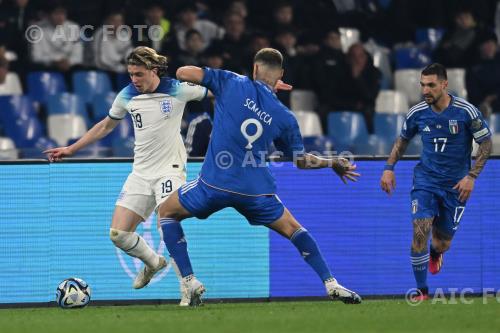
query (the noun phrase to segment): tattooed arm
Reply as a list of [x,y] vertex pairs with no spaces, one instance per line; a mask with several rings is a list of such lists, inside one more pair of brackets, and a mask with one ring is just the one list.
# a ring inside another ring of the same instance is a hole
[[382,190],[389,194],[395,189],[396,182],[395,184],[394,166],[404,153],[408,146],[409,140],[402,138],[404,137],[399,137],[396,141],[392,149],[391,153],[389,157],[383,174],[381,180],[381,186]]
[[489,139],[485,140],[480,143],[479,148],[476,155],[476,161],[473,167],[466,176],[459,181],[453,188],[459,191],[459,199],[462,203],[468,200],[474,187],[475,180],[479,175],[483,169],[489,156],[490,156],[492,148],[492,141],[490,137]]
[[393,147],[390,155],[387,161],[388,166],[389,165],[395,165],[407,149],[409,142],[410,141],[403,138],[404,137],[399,137],[396,141]]
[[469,174],[473,179],[477,178],[483,169],[491,153],[492,149],[492,141],[490,137],[489,139],[482,141],[479,146],[478,150],[476,154],[476,160],[474,165],[472,169],[470,170]]

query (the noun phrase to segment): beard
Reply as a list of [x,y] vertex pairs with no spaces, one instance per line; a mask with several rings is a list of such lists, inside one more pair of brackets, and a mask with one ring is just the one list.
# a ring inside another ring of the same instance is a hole
[[431,95],[424,95],[425,102],[430,105],[434,105],[438,102],[442,95],[437,96],[435,97]]

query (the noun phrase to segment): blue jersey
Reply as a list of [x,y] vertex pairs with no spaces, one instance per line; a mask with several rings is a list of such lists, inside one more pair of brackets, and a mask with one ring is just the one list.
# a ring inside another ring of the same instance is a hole
[[216,98],[213,128],[208,149],[202,169],[200,177],[207,185],[228,191],[248,195],[263,195],[274,194],[276,190],[275,180],[266,163],[266,158],[270,147],[273,142],[277,142],[280,149],[289,154],[293,152],[302,154],[304,149],[297,121],[292,112],[279,101],[273,91],[263,82],[253,80],[229,71],[204,68],[204,77],[201,84],[210,89]]
[[423,148],[420,161],[416,166],[414,172],[414,189],[440,188],[449,190],[469,172],[471,165],[472,139],[479,143],[491,137],[490,131],[480,112],[474,106],[463,99],[451,95],[451,101],[448,107],[440,113],[435,112],[426,102],[422,102],[409,109],[401,134],[402,137],[409,140],[418,133],[421,137]]

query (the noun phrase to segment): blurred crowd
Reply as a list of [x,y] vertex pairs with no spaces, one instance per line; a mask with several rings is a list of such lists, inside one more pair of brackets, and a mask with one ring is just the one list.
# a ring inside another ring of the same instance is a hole
[[[98,69],[113,77],[127,72],[124,60],[133,47],[146,44],[169,58],[169,75],[174,76],[177,68],[186,64],[227,69],[251,76],[253,54],[261,48],[270,46],[279,49],[285,57],[285,81],[295,88],[314,91],[319,102],[314,111],[319,115],[325,131],[328,113],[338,110],[348,110],[363,113],[368,130],[372,134],[376,99],[380,89],[392,89],[392,74],[397,65],[393,55],[399,47],[417,46],[430,56],[428,61],[437,61],[450,68],[466,68],[466,83],[469,100],[487,113],[500,111],[500,62],[497,37],[500,32],[500,7],[496,0],[313,0],[266,1],[262,0],[200,0],[196,1],[176,0],[155,1],[145,0],[92,0],[82,1],[0,0],[0,95],[13,95],[26,93],[26,75],[34,71],[55,71],[63,73],[70,88],[73,71]],[[433,45],[420,45],[415,31],[429,28],[441,33]],[[343,42],[340,30],[346,27],[360,33],[356,41],[348,44]],[[373,56],[374,50],[387,50],[389,62],[383,69]],[[280,92],[279,97],[286,105],[290,105],[290,93]],[[193,110],[210,112],[205,105],[194,105]]]

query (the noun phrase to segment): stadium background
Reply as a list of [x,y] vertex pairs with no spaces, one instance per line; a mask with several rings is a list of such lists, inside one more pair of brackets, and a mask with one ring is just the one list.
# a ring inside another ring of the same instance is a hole
[[[179,298],[178,283],[172,270],[167,269],[144,290],[132,290],[131,283],[141,266],[116,249],[108,239],[108,230],[114,203],[123,183],[131,169],[131,162],[83,162],[49,164],[40,160],[36,164],[22,163],[0,165],[0,209],[2,216],[0,235],[0,303],[46,303],[53,300],[57,284],[64,278],[74,275],[84,279],[92,286],[93,300],[170,300]],[[280,198],[294,214],[315,236],[337,278],[364,296],[403,295],[414,283],[408,256],[411,239],[410,206],[409,194],[414,160],[401,161],[398,167],[398,189],[390,199],[379,189],[379,178],[385,162],[380,160],[362,160],[357,162],[363,177],[359,183],[345,186],[328,170],[302,172],[288,163],[271,167],[277,179]],[[286,240],[264,228],[252,227],[232,209],[226,209],[203,221],[191,220],[184,222],[195,273],[206,284],[208,299],[244,299],[293,298],[325,295],[320,281]],[[480,293],[485,288],[496,288],[500,282],[500,251],[497,209],[494,198],[499,196],[497,185],[500,179],[500,160],[492,159],[477,183],[477,187],[469,202],[451,251],[446,254],[445,268],[439,275],[430,277],[431,292],[435,288],[471,288],[471,292]],[[156,248],[165,251],[159,240],[154,219],[150,219],[139,228],[139,232]],[[188,179],[195,178],[201,166],[200,162],[190,162]]]
[[[244,74],[251,74],[252,57],[257,50],[266,46],[276,47],[284,53],[286,70],[284,80],[294,85],[294,91],[278,93],[279,98],[296,113],[307,149],[318,151],[348,150],[356,154],[380,155],[388,154],[409,107],[420,100],[418,79],[420,69],[433,61],[439,61],[449,69],[449,90],[476,105],[489,122],[494,134],[494,152],[500,153],[500,74],[497,37],[500,32],[500,7],[495,0],[430,0],[420,1],[398,0],[315,0],[314,5],[304,0],[277,1],[211,0],[185,1],[93,0],[83,3],[59,0],[1,0],[0,5],[0,146],[0,159],[42,158],[41,150],[74,142],[91,126],[106,116],[115,95],[129,81],[123,59],[134,46],[147,45],[168,56],[170,76],[180,66],[188,64],[222,67]],[[191,156],[203,156],[210,131],[209,121],[198,117],[204,114],[212,115],[212,104],[207,101],[188,105],[182,129]],[[79,153],[79,157],[133,156],[133,128],[128,118],[107,138]],[[414,140],[408,152],[417,155],[420,148],[419,140]],[[126,35],[113,34],[115,28],[124,25]],[[56,33],[56,26],[66,27]]]
[[[121,58],[112,68],[99,62],[94,43],[82,41],[81,61],[63,72],[51,60],[35,62],[25,32],[27,27],[40,22],[55,9],[66,8],[67,18],[81,26],[90,24],[98,30],[110,12],[121,11],[126,25],[147,24],[163,11],[158,24],[172,27],[160,45],[132,37],[129,47],[146,44],[169,56],[171,76],[183,64],[214,65],[248,74],[250,57],[258,46],[274,46],[284,52],[287,70],[285,80],[295,86],[293,93],[279,93],[280,99],[296,113],[308,151],[336,150],[371,156],[388,154],[409,106],[420,99],[418,81],[420,68],[437,59],[449,67],[451,91],[476,103],[492,127],[495,153],[500,153],[500,108],[488,96],[499,94],[500,82],[472,74],[490,72],[500,80],[500,62],[495,50],[492,60],[481,55],[481,47],[493,41],[496,48],[499,20],[497,1],[408,1],[404,0],[354,1],[298,1],[281,2],[261,1],[170,1],[0,1],[0,68],[19,81],[18,88],[8,80],[0,83],[0,126],[0,158],[6,160],[42,158],[41,150],[73,142],[95,123],[105,117],[116,92],[128,82]],[[83,277],[94,288],[94,300],[174,299],[179,294],[171,270],[145,290],[132,291],[130,275],[137,273],[138,264],[119,254],[108,239],[108,227],[115,199],[131,166],[130,162],[92,161],[104,157],[132,157],[134,131],[128,118],[109,137],[78,154],[90,161],[49,165],[41,160],[1,163],[0,169],[0,303],[51,302],[57,282],[69,276]],[[409,193],[413,160],[401,162],[397,167],[398,191],[387,199],[378,185],[384,161],[366,158],[358,163],[363,176],[361,182],[344,188],[328,171],[300,172],[287,165],[273,168],[280,190],[280,197],[299,219],[314,234],[339,280],[364,295],[403,295],[414,283],[408,257],[411,234]],[[322,285],[287,242],[264,229],[251,228],[231,210],[223,211],[207,221],[186,223],[195,269],[207,286],[210,298],[251,298],[323,296]],[[431,286],[470,288],[478,292],[483,288],[498,288],[500,268],[496,206],[499,160],[492,159],[479,179],[451,251],[446,256],[446,269],[431,281]],[[181,47],[176,35],[181,12],[194,8],[197,19],[215,24],[219,35],[213,37],[213,44],[193,53]],[[189,124],[197,125],[196,118],[204,112],[211,114],[211,105],[207,102],[189,104],[182,129],[188,145],[203,145],[210,134],[194,126],[202,135],[189,134]],[[367,93],[350,74],[357,58],[352,45],[362,45],[367,59],[360,79],[373,83]],[[450,58],[454,51],[444,50],[444,41],[455,42],[471,32],[473,37],[462,59]],[[456,29],[455,16],[464,12],[473,14],[476,23],[467,29]],[[140,230],[157,247],[161,247],[154,223],[148,222]],[[243,38],[235,40],[221,31],[239,30],[244,22]],[[189,163],[189,179],[194,178],[201,166],[196,162]],[[277,18],[278,9],[291,8],[291,18]],[[414,140],[407,153],[419,155],[419,139]],[[337,96],[338,81],[347,89]],[[487,97],[475,91],[484,84]]]

